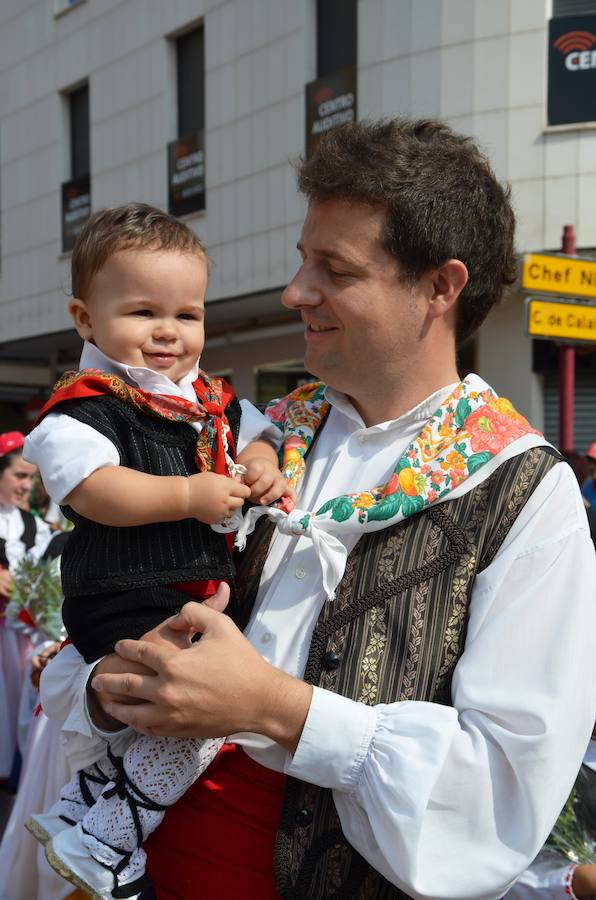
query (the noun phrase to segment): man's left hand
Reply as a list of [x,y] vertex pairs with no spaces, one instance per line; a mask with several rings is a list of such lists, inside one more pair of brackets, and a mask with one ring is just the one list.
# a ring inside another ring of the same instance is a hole
[[168,628],[186,635],[194,631],[202,634],[200,641],[183,650],[165,644],[157,645],[143,641],[124,640],[117,643],[116,650],[121,659],[145,665],[155,674],[100,674],[93,679],[92,686],[97,691],[134,698],[139,705],[111,702],[106,709],[110,715],[145,734],[179,737],[221,737],[240,732],[252,732],[266,735],[293,753],[298,743],[310,705],[312,688],[304,682],[290,676],[266,662],[226,615],[191,601],[185,605],[178,616],[168,620]]

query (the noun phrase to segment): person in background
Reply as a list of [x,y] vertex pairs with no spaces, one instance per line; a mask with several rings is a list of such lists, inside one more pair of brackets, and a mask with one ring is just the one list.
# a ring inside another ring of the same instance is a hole
[[584,455],[584,460],[586,464],[586,473],[584,478],[582,478],[582,494],[587,503],[592,507],[596,509],[596,442],[592,442]]
[[596,548],[596,505],[592,505],[586,494],[586,490],[590,493],[591,487],[587,490],[586,486],[592,485],[592,472],[596,471],[596,459],[591,462],[588,453],[592,450],[596,454],[596,444],[592,444],[586,455],[581,455],[576,450],[569,451],[563,454],[574,473],[582,491],[582,495],[590,530],[591,538]]
[[30,639],[7,626],[3,613],[8,601],[12,580],[11,573],[26,553],[42,554],[50,539],[49,526],[26,509],[33,478],[37,470],[36,466],[24,460],[21,454],[25,439],[23,434],[17,431],[0,434],[0,779],[7,779],[10,774],[16,747],[16,735],[18,712],[27,657],[33,650]]
[[[574,790],[577,796],[571,810],[565,808],[553,831],[557,838],[556,842],[548,842],[530,867],[524,872],[505,896],[504,900],[571,900],[596,896],[596,728],[588,746]],[[586,855],[585,846],[591,849],[592,862],[570,863],[569,857],[577,859],[580,851],[583,859]],[[573,824],[568,821],[570,814],[575,818]],[[579,848],[575,847],[575,842],[579,843]]]
[[[47,718],[42,711],[33,718],[23,756],[23,763],[18,792],[0,843],[0,897],[4,900],[64,900],[72,894],[72,886],[51,869],[45,858],[44,850],[30,833],[25,829],[24,824],[32,812],[41,812],[54,802],[63,784],[74,774],[68,763],[60,730],[60,723]],[[32,657],[30,674],[31,684],[37,690],[40,673],[59,648],[60,644],[49,644]]]

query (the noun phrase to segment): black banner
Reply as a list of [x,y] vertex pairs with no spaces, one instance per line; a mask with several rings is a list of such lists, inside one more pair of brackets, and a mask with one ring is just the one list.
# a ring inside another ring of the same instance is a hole
[[306,154],[308,159],[313,155],[324,132],[356,120],[357,114],[357,72],[354,66],[321,78],[306,85]]
[[205,210],[205,165],[204,136],[201,132],[185,138],[181,138],[168,144],[168,208],[170,213],[176,216],[180,216],[199,211]]
[[553,18],[549,24],[548,85],[548,125],[556,125],[596,121],[596,14]]
[[70,252],[74,246],[77,237],[83,226],[91,214],[91,199],[90,176],[86,175],[62,184],[62,252]]

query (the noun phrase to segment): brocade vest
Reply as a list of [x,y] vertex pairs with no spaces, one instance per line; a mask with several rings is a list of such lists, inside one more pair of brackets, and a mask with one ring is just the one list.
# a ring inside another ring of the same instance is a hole
[[[562,458],[549,447],[537,447],[504,462],[489,478],[460,498],[433,506],[391,527],[364,535],[349,556],[345,573],[333,601],[325,601],[313,633],[304,679],[309,683],[369,705],[386,704],[407,700],[451,704],[451,677],[464,648],[470,599],[476,576],[491,563],[523,506],[544,476]],[[408,896],[381,876],[350,846],[343,834],[331,791],[288,777],[276,842],[275,867],[277,885],[282,900],[397,900]],[[232,616],[244,626],[250,617],[273,528],[269,524],[256,530],[250,550],[244,556],[238,574],[239,593]]]

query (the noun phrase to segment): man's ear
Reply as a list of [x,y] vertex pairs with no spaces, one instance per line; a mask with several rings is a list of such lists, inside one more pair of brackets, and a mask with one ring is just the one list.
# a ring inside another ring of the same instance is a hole
[[455,312],[455,304],[468,280],[468,272],[464,263],[457,259],[450,259],[432,272],[432,292],[429,304],[429,315],[434,319]]
[[70,301],[68,309],[73,319],[75,328],[80,337],[84,340],[90,341],[93,336],[92,329],[92,325],[89,311],[85,302],[77,298],[74,298]]

